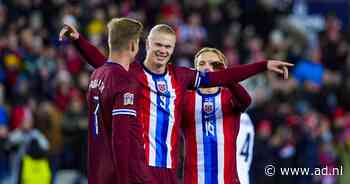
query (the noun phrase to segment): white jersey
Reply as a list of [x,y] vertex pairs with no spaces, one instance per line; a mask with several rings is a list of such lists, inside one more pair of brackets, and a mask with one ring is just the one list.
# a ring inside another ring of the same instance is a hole
[[241,183],[242,184],[249,184],[249,172],[252,160],[253,153],[254,135],[255,135],[254,131],[254,127],[252,123],[250,118],[247,113],[243,113],[241,116],[240,121],[240,127],[237,139],[237,145],[236,143],[237,148],[236,150],[237,168],[238,176]]

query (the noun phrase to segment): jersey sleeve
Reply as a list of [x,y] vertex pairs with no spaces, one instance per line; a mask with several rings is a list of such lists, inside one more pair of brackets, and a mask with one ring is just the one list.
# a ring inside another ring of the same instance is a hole
[[117,115],[113,115],[112,120],[112,152],[115,168],[116,178],[119,178],[119,182],[116,183],[129,183],[128,178],[129,180],[129,166],[128,162],[130,153],[130,135],[129,137],[130,126],[128,121],[123,121],[124,117],[120,117]]
[[182,67],[178,67],[176,72],[187,89],[196,89],[200,87],[207,87],[224,86],[228,87],[233,83],[237,83],[266,70],[267,68],[267,61],[262,61],[255,63],[236,66],[219,71],[213,72],[200,72],[196,70],[188,68]]
[[73,41],[73,44],[75,47],[86,61],[92,66],[95,68],[99,68],[98,67],[103,65],[107,60],[107,57],[102,54],[98,49],[89,42],[81,35],[80,35],[78,39]]
[[132,128],[131,124],[136,120],[136,111],[132,109],[122,108],[120,106],[120,99],[114,99],[114,102],[112,112],[112,142],[111,140],[112,145],[112,149],[113,159],[115,162],[117,178],[119,178],[119,183],[130,183],[129,179],[130,175],[130,171],[129,162],[131,159],[131,154],[136,154],[131,152],[132,147],[132,143],[131,136]]
[[112,121],[111,122],[111,144],[112,152],[115,168],[116,177],[119,178],[117,183],[131,183],[130,178],[130,162],[129,162],[132,158],[131,154],[136,154],[131,152],[132,148],[131,131],[132,133],[132,125],[136,120],[136,109],[124,105],[125,102],[124,95],[118,91],[118,81],[115,77],[111,77],[107,87],[106,85],[105,88],[109,87],[108,91],[109,100],[113,103],[111,110]]
[[251,103],[252,100],[249,94],[244,88],[244,87],[237,83],[233,83],[233,84],[229,86],[229,89],[232,95],[233,109],[239,111],[239,112],[243,112],[248,108]]

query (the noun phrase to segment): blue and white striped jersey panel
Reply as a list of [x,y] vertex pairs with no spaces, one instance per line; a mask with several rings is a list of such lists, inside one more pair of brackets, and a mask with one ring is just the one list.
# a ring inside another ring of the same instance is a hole
[[195,117],[197,152],[197,158],[198,166],[197,164],[198,183],[209,184],[218,184],[224,182],[224,147],[223,118],[221,102],[221,92],[217,95],[213,96],[202,96],[196,93],[196,104]]
[[149,149],[149,157],[148,164],[152,166],[172,168],[173,159],[171,156],[172,147],[171,140],[174,125],[175,117],[174,118],[175,110],[175,98],[176,100],[175,86],[172,86],[171,77],[168,73],[163,76],[153,75],[145,71],[147,79],[148,86],[150,90],[150,107],[149,128],[148,137],[150,142]]

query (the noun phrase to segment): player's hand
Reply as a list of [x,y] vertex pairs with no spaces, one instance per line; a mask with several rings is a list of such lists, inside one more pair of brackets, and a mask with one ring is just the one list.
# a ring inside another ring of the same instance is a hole
[[59,34],[59,41],[62,41],[65,37],[71,40],[77,40],[79,37],[79,33],[75,27],[67,24],[64,24],[64,25]]
[[268,60],[267,67],[268,70],[271,71],[275,72],[279,74],[283,75],[283,77],[285,80],[288,79],[288,67],[291,67],[295,65],[290,63],[277,60]]

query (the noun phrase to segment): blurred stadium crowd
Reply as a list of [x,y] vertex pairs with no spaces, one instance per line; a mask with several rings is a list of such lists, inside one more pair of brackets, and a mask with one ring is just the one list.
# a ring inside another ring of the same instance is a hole
[[[167,23],[174,27],[178,33],[176,50],[172,60],[177,65],[191,67],[194,55],[202,46],[217,47],[223,51],[231,66],[259,61],[266,58],[286,60],[296,64],[292,71],[292,78],[282,82],[281,77],[266,73],[242,82],[253,98],[253,103],[248,111],[255,125],[256,132],[253,163],[251,171],[253,183],[318,184],[350,184],[350,112],[350,60],[350,31],[335,13],[319,15],[309,15],[306,1],[298,0],[232,0],[228,1],[222,0],[146,0],[142,1],[132,0],[119,1],[99,0],[13,0],[0,2],[0,183],[12,184],[26,172],[21,164],[26,156],[46,159],[50,164],[49,171],[57,183],[84,182],[86,170],[86,156],[87,112],[85,98],[91,67],[86,64],[68,41],[58,43],[58,32],[64,22],[76,25],[83,34],[102,50],[106,51],[106,22],[114,17],[129,16],[141,20],[148,29],[157,23]],[[342,176],[281,176],[269,177],[264,174],[264,167],[268,164],[274,164],[278,167],[300,167],[313,168],[326,166],[330,169],[342,166],[344,171]],[[138,59],[144,58],[144,48]]]

